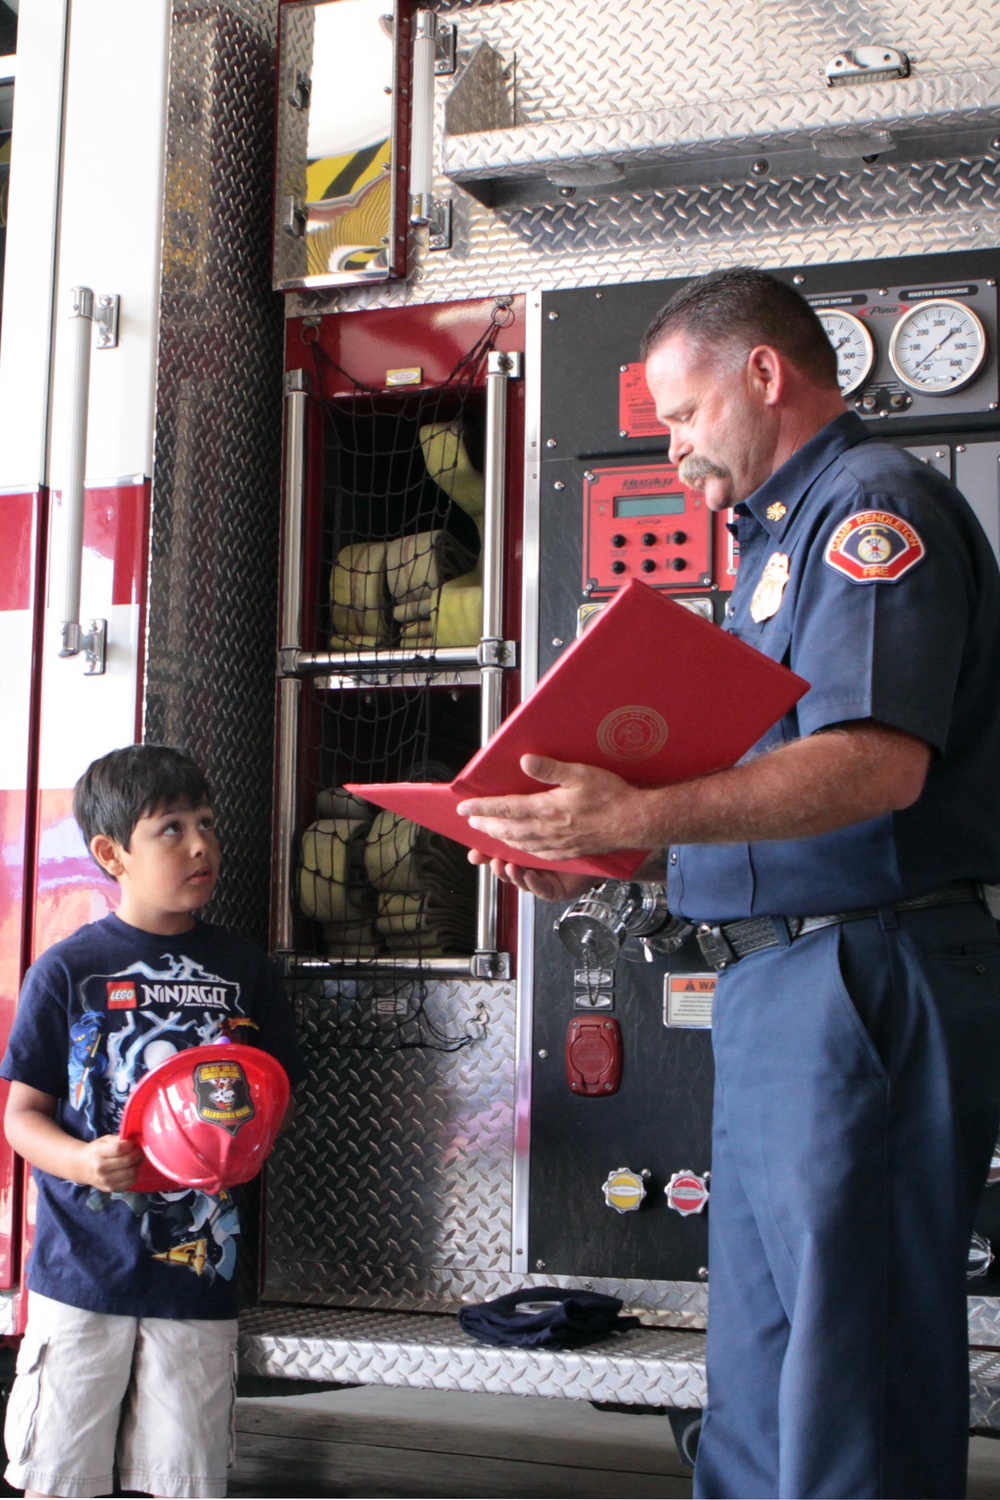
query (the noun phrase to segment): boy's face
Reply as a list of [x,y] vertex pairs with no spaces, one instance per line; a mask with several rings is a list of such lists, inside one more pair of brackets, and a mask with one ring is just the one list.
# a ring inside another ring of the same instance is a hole
[[123,921],[144,930],[166,935],[188,931],[194,924],[194,915],[209,901],[216,883],[219,866],[219,853],[213,808],[205,804],[196,808],[187,805],[165,807],[139,819],[133,830],[128,851],[106,835],[96,835],[90,846],[99,864],[118,880],[122,898],[117,912]]

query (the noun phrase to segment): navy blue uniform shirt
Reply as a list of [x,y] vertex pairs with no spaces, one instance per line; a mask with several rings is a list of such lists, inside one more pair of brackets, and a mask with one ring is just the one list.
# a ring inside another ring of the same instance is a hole
[[[895,445],[870,439],[860,419],[850,413],[829,422],[734,512],[741,557],[726,629],[806,678],[812,685],[796,707],[755,746],[749,756],[841,723],[870,718],[923,739],[934,752],[924,791],[912,807],[809,838],[715,845],[685,845],[668,851],[668,887],[671,909],[693,920],[731,920],[759,914],[795,916],[886,905],[959,880],[997,882],[1000,872],[1000,578],[989,543],[964,497],[941,475]],[[777,583],[758,591],[767,566]]]

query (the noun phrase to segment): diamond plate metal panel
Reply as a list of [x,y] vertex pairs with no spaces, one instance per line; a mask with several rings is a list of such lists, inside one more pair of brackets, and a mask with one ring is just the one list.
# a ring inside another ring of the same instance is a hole
[[342,1270],[335,1278],[326,1271],[322,1287],[316,1285],[316,1262],[304,1260],[285,1263],[278,1288],[268,1282],[267,1301],[277,1303],[448,1312],[465,1303],[488,1300],[528,1286],[580,1287],[616,1296],[633,1309],[641,1309],[645,1321],[672,1328],[704,1329],[707,1323],[708,1294],[706,1285],[697,1283],[630,1280],[611,1277],[593,1278],[469,1270],[459,1271],[431,1267],[399,1268],[364,1265]]
[[282,55],[280,65],[278,116],[284,144],[277,163],[273,211],[274,278],[277,283],[304,276],[307,271],[306,239],[292,235],[284,226],[289,199],[301,204],[307,199],[306,170],[309,113],[307,109],[288,109],[287,101],[294,93],[297,75],[311,75],[314,40],[313,10],[306,5],[287,8],[282,24]]
[[1000,1301],[996,1298],[968,1297],[969,1326],[969,1340],[972,1345],[1000,1346]]
[[970,1353],[970,1371],[971,1403],[970,1426],[977,1431],[1000,1431],[1000,1355],[989,1351],[974,1350]]
[[310,986],[295,995],[300,1034],[310,1065],[297,1123],[279,1144],[268,1165],[265,1300],[346,1306],[446,1310],[526,1285],[583,1285],[616,1295],[672,1326],[704,1327],[707,1289],[701,1284],[512,1275],[512,1213],[514,1062],[514,987],[457,981],[428,984],[425,1002],[428,1019],[441,1038],[482,1032],[468,1047],[452,1052],[412,1046],[399,1049],[388,1032],[385,1046],[366,1051],[344,1045],[356,1032],[351,1011],[375,998],[357,999],[351,984]]
[[611,8],[603,1],[519,0],[467,10],[458,17],[460,54],[481,39],[517,60],[517,118],[523,123],[642,110],[678,99],[694,103],[725,102],[737,109],[742,100],[782,95],[790,113],[803,113],[794,96],[821,88],[828,95],[856,90],[826,90],[823,71],[829,59],[844,48],[883,43],[907,52],[913,65],[912,85],[899,98],[911,97],[927,83],[955,73],[984,77],[998,62],[994,8],[984,0],[955,0],[933,8],[914,0],[884,0],[863,8],[850,0],[738,0],[725,4],[709,0],[693,5],[677,0],[652,7],[647,0],[620,0]]
[[500,1394],[559,1396],[590,1400],[695,1408],[705,1401],[704,1339],[696,1334],[645,1328],[627,1331],[584,1349],[560,1351],[489,1347],[472,1339],[450,1318],[415,1315],[253,1309],[240,1319],[240,1367],[253,1374]]
[[[298,1309],[254,1309],[240,1318],[240,1368],[258,1375],[500,1394],[533,1395],[684,1408],[703,1407],[706,1396],[704,1339],[697,1334],[642,1327],[572,1352],[488,1347],[469,1338],[452,1318]],[[1000,1431],[1000,1356],[991,1350],[972,1350],[970,1360],[971,1426],[978,1431]]]
[[[363,985],[313,986],[295,997],[310,1070],[297,1124],[277,1148],[269,1164],[266,1297],[294,1294],[298,1299],[371,1298],[402,1296],[406,1306],[426,1295],[420,1283],[471,1271],[500,1270],[509,1265],[511,1222],[511,1162],[513,1147],[513,987],[455,981],[427,984],[423,1007],[433,1035],[429,1045],[413,1045],[404,1031],[387,1034],[385,1046],[354,1047],[351,1010],[378,1002]],[[470,1034],[475,1039],[457,1051],[438,1050],[442,1040]]]
[[[240,1357],[242,1370],[259,1375],[505,1394],[532,1395],[687,1408],[703,1406],[706,1398],[704,1340],[696,1334],[640,1328],[580,1350],[560,1352],[491,1347],[475,1343],[451,1320],[437,1317],[256,1309],[240,1318]],[[1000,1432],[1000,1354],[973,1349],[970,1360],[971,1427],[979,1432]]]
[[156,412],[144,719],[144,738],[184,745],[202,762],[216,791],[225,854],[213,915],[228,926],[266,943],[271,805],[281,392],[281,308],[269,285],[275,20],[274,0],[193,1],[175,6],[172,17]]
[[[434,192],[454,203],[453,249],[430,253],[424,233],[413,231],[410,254],[413,273],[405,284],[289,298],[288,312],[400,305],[700,273],[738,261],[770,266],[986,247],[1000,236],[995,157],[953,146],[922,162],[903,151],[891,161],[832,163],[809,149],[795,152],[778,180],[753,181],[745,160],[726,175],[726,155],[711,165],[716,181],[692,181],[690,163],[683,183],[599,198],[581,188],[566,202],[553,187],[550,201],[488,209],[440,174]],[[867,91],[904,88],[904,83],[824,90],[808,72],[803,58],[822,59],[846,46],[882,41],[908,51],[927,110],[963,109],[998,97],[997,48],[991,7],[980,0],[946,0],[942,7],[923,8],[913,0],[861,9],[852,3],[789,4],[787,0],[745,0],[733,7],[628,0],[612,10],[595,0],[578,5],[506,3],[438,5],[458,26],[460,63],[483,40],[516,64],[516,119],[523,130],[554,123],[583,157],[588,137],[609,129],[629,134],[625,116],[725,105],[726,130],[734,131],[735,100],[749,99],[752,109],[771,108],[770,95],[789,99],[787,127],[804,136],[808,123],[793,98],[809,87],[830,115],[832,133],[852,134]],[[437,157],[442,153],[441,118],[452,78],[437,79]],[[981,111],[980,125],[997,128],[1000,116],[994,108]]]

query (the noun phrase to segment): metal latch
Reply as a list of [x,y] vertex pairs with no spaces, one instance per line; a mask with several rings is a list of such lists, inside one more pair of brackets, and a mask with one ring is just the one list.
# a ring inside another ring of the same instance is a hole
[[435,43],[434,74],[440,76],[455,74],[457,62],[457,28],[455,24],[443,22],[438,18],[434,36]]
[[512,972],[511,953],[495,950],[478,950],[472,956],[470,964],[470,973],[472,977],[488,980],[509,980]]
[[84,628],[76,621],[64,623],[61,627],[59,657],[70,657],[83,653],[85,662],[84,675],[91,676],[103,675],[106,670],[107,642],[107,621],[103,619],[90,619]]
[[887,46],[861,46],[843,51],[834,56],[825,68],[828,87],[903,78],[910,75],[910,64],[908,56],[898,49]]
[[453,229],[453,206],[450,199],[433,199],[428,225],[428,249],[432,251],[448,250],[452,247]]
[[307,223],[307,213],[305,208],[294,196],[288,195],[285,200],[282,227],[285,233],[294,238],[301,238],[305,235]]
[[96,348],[101,350],[117,348],[119,339],[120,295],[116,294],[101,294],[96,299],[93,321],[96,329]]
[[310,76],[301,70],[296,70],[295,79],[291,92],[287,96],[287,101],[291,107],[301,112],[309,108],[311,97],[312,84]]
[[477,665],[481,667],[495,667],[509,669],[517,666],[517,641],[489,637],[481,640],[477,648]]
[[522,372],[521,351],[492,350],[487,357],[487,374],[502,374],[511,379],[520,379]]

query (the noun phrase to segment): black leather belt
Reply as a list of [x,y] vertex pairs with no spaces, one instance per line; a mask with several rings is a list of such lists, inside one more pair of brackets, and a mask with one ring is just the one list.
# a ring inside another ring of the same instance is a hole
[[[715,969],[721,971],[743,957],[774,947],[785,947],[800,936],[830,926],[879,916],[879,909],[872,908],[822,915],[790,918],[763,916],[716,924],[703,923],[696,926],[696,937],[706,960]],[[984,901],[982,886],[972,882],[957,882],[926,895],[891,904],[889,909],[896,912],[916,910],[951,904]]]

